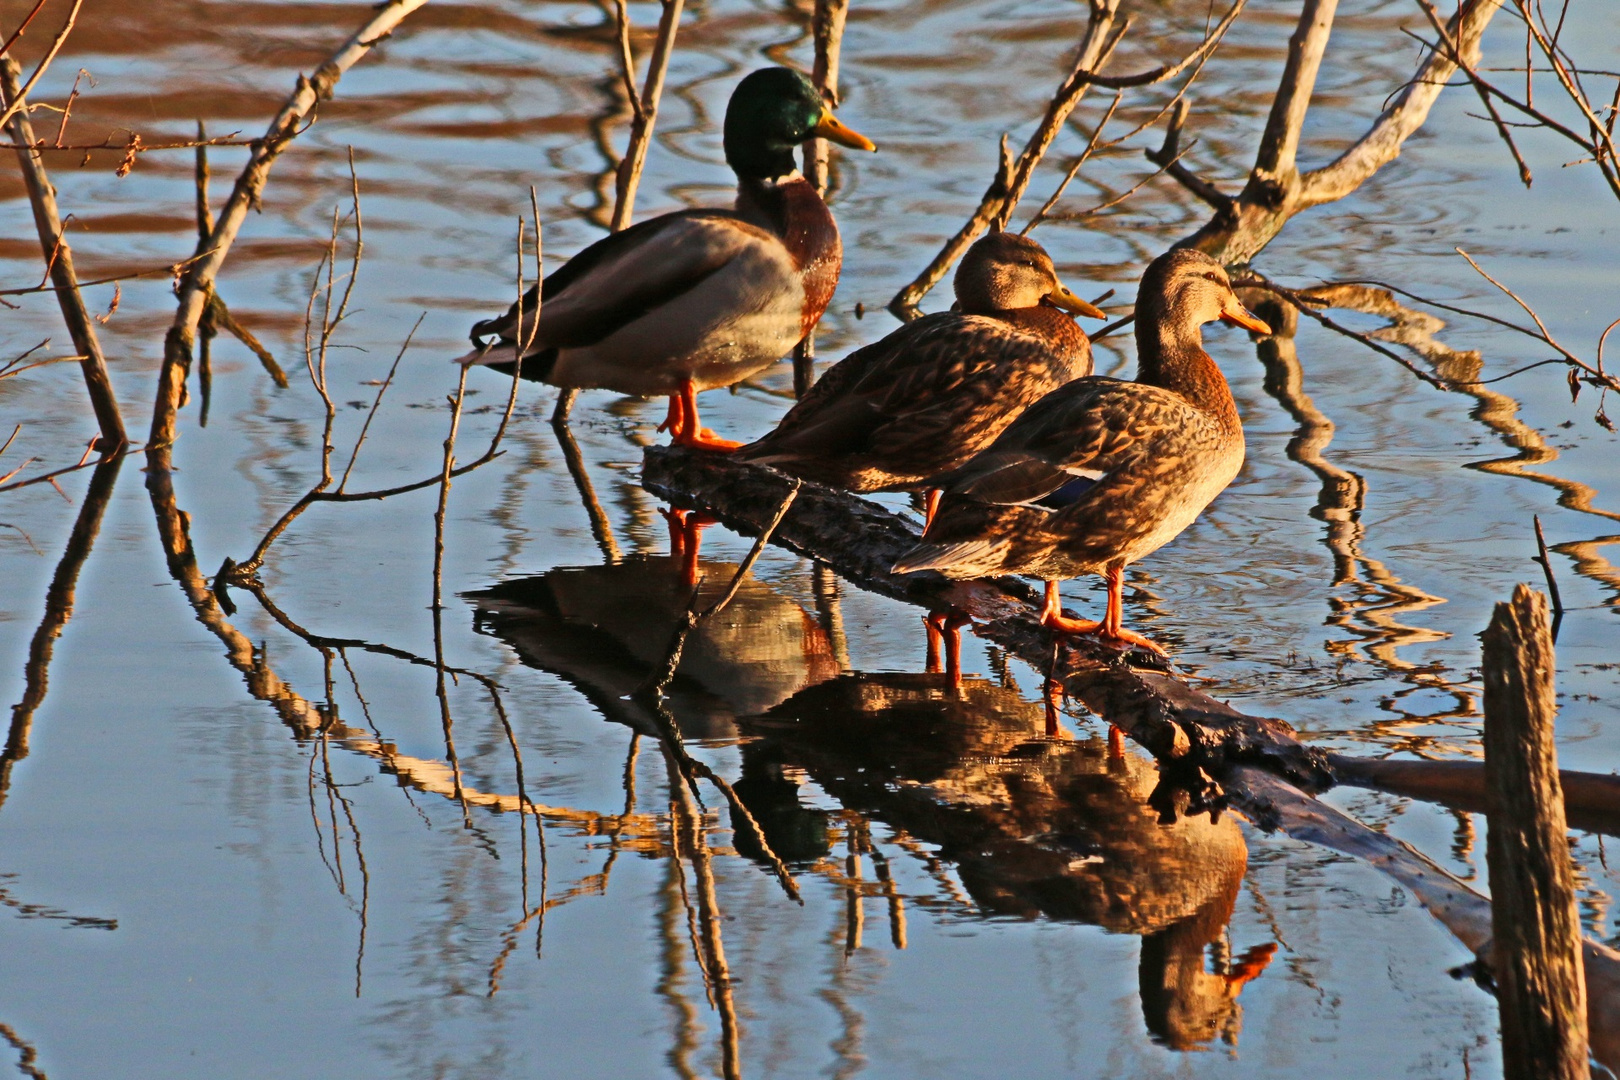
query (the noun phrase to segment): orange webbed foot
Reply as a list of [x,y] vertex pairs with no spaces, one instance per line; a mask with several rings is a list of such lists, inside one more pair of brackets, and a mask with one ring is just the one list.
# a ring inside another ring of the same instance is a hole
[[704,427],[694,434],[687,433],[678,435],[674,440],[675,444],[693,449],[714,452],[731,452],[743,446],[742,442],[718,437],[711,429]]
[[1123,628],[1118,628],[1112,632],[1099,634],[1101,640],[1123,648],[1139,647],[1160,657],[1168,658],[1168,652],[1162,647],[1150,639],[1144,636]]

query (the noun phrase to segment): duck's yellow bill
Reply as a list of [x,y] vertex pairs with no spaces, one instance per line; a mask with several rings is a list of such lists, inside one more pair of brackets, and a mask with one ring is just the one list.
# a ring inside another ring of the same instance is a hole
[[838,120],[830,110],[824,110],[811,134],[850,148],[867,151],[875,151],[876,147],[874,143]]
[[1043,299],[1048,303],[1070,313],[1097,319],[1108,319],[1107,313],[1081,298],[1066,287],[1061,285],[1057,289],[1047,294]]
[[1240,305],[1234,305],[1223,310],[1220,317],[1222,321],[1245,328],[1253,332],[1265,335],[1273,334],[1272,328],[1264,321]]

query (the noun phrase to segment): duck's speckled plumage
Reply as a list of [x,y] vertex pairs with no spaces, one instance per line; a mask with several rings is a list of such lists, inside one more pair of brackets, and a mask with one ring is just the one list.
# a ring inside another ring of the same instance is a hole
[[919,488],[966,463],[975,453],[989,445],[1025,408],[1059,386],[1091,372],[1090,341],[1069,316],[1051,305],[1059,303],[1101,316],[1060,284],[1049,258],[1036,242],[1006,232],[982,239],[966,255],[955,279],[959,310],[921,317],[835,364],[788,413],[774,431],[737,453],[741,459],[766,463],[798,476],[862,492]]
[[1187,527],[1236,476],[1244,459],[1244,436],[1229,386],[1201,345],[1201,324],[1223,318],[1266,333],[1266,326],[1243,310],[1219,265],[1199,252],[1174,251],[1154,261],[1144,275],[1137,301],[1138,380],[1128,382],[1095,376],[1071,382],[1030,407],[994,444],[948,480],[941,505],[922,542],[895,565],[897,573],[933,568],[955,579],[1006,573],[1037,575],[1050,581],[1088,573],[1106,573],[1114,587],[1121,568],[1166,544]]

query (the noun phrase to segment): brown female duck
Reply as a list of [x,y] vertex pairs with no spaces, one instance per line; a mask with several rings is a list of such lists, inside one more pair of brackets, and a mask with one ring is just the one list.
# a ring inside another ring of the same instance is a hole
[[[1219,319],[1265,334],[1271,329],[1241,305],[1221,265],[1199,252],[1177,249],[1154,260],[1143,275],[1137,302],[1138,378],[1134,383],[1093,376],[1071,382],[1030,407],[996,441],[950,479],[938,512],[920,543],[895,564],[895,573],[932,569],[959,580],[1007,573],[1036,575],[1047,581],[1042,623],[1060,633],[1097,635],[1108,641],[1163,652],[1155,643],[1120,626],[1123,567],[1162,547],[1185,529],[1237,474],[1244,459],[1244,439],[1238,414],[1225,378],[1202,347],[1201,325]],[[1056,581],[1084,573],[1101,573],[1108,582],[1107,608],[1099,621],[1063,616]]]
[[595,242],[543,281],[538,328],[534,327],[535,292],[500,317],[478,322],[470,331],[475,349],[459,359],[510,372],[518,339],[526,343],[521,376],[566,388],[600,388],[637,396],[668,395],[671,403],[665,425],[679,444],[714,450],[732,450],[740,444],[713,436],[698,420],[696,392],[739,382],[782,358],[816,324],[832,296],[840,274],[842,251],[835,219],[817,192],[796,170],[793,150],[813,135],[868,151],[874,144],[838,121],[805,76],[784,67],[755,71],[739,83],[728,104],[724,128],[724,155],[739,179],[735,210],[692,209],[663,214]]
[[956,310],[921,317],[834,365],[768,435],[738,451],[738,458],[767,464],[800,477],[859,492],[915,490],[930,486],[935,477],[960,467],[989,444],[1028,406],[1059,386],[1092,371],[1089,340],[1062,310],[1104,319],[1106,315],[1061,284],[1049,255],[1032,239],[1000,231],[977,241],[964,257],[955,276]]

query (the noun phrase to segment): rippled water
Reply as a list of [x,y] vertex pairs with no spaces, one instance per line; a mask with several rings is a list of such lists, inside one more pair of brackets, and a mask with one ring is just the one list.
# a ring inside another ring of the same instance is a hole
[[[1036,674],[968,639],[966,692],[954,698],[923,675],[916,612],[852,588],[781,550],[768,550],[722,624],[695,640],[670,704],[698,757],[736,786],[795,875],[804,904],[789,900],[714,788],[688,805],[631,691],[658,653],[684,595],[666,527],[635,475],[662,406],[584,394],[573,427],[607,525],[594,528],[545,419],[552,391],[525,386],[505,457],[457,482],[450,503],[443,629],[449,725],[436,695],[430,591],[433,495],[312,509],[279,541],[262,576],[281,617],[316,635],[314,648],[244,592],[225,616],[202,585],[227,556],[240,560],[316,476],[322,411],[301,370],[302,313],[354,152],[367,231],[354,308],[331,359],[341,461],[400,342],[426,312],[354,474],[365,487],[412,481],[437,469],[452,371],[468,322],[503,308],[512,286],[514,227],[536,185],[551,267],[599,234],[623,120],[601,8],[587,4],[429,4],[352,73],[277,167],[221,278],[221,294],[294,375],[280,392],[235,341],[215,343],[207,427],[194,392],[175,454],[175,507],[148,496],[138,456],[95,480],[111,492],[42,687],[23,678],[51,578],[94,491],[88,472],[0,496],[0,650],[11,701],[33,701],[26,754],[0,783],[0,1034],[49,1076],[834,1076],[1495,1075],[1495,1003],[1445,973],[1468,954],[1400,890],[1365,865],[1225,819],[1159,828],[1141,804],[1154,779],[1148,759],[1107,760],[1095,719],[1072,716],[1067,742],[1041,739]],[[1305,324],[1294,356],[1257,356],[1243,335],[1212,328],[1208,345],[1231,379],[1249,435],[1244,475],[1176,544],[1133,568],[1128,616],[1216,694],[1351,753],[1478,754],[1478,632],[1517,580],[1537,580],[1530,516],[1542,516],[1567,609],[1559,640],[1562,764],[1607,773],[1620,759],[1616,442],[1552,373],[1531,373],[1466,394],[1436,391],[1360,345]],[[882,153],[837,160],[834,203],[849,254],[818,348],[831,359],[895,326],[881,307],[968,213],[993,171],[999,134],[1030,131],[1081,28],[1075,3],[856,3],[844,44],[845,115]],[[1559,144],[1526,136],[1536,184],[1527,193],[1469,97],[1449,93],[1400,159],[1353,197],[1295,219],[1260,261],[1284,282],[1371,277],[1510,316],[1513,309],[1451,251],[1460,244],[1531,300],[1559,337],[1585,354],[1615,311],[1620,208]],[[79,66],[91,72],[67,131],[81,141],[260,131],[292,84],[365,19],[364,4],[93,0],[35,99],[61,103]],[[769,58],[809,66],[804,10],[727,1],[688,6],[637,215],[727,199],[716,123],[735,77]],[[121,179],[116,150],[47,155],[84,279],[167,265],[193,250],[192,153],[148,153]],[[1295,5],[1255,0],[1193,94],[1191,164],[1236,191],[1265,116]],[[1301,156],[1318,163],[1361,130],[1415,65],[1416,10],[1394,0],[1343,6]],[[1109,214],[1037,230],[1078,293],[1131,292],[1144,260],[1201,223],[1203,207],[1161,180]],[[24,426],[0,467],[70,464],[93,430],[75,369],[61,364],[0,382],[0,420]],[[102,333],[130,429],[143,433],[172,298],[162,276],[126,283]],[[1483,887],[1482,822],[1419,803],[1346,789],[1330,798]],[[1197,40],[1202,7],[1141,2],[1115,71],[1160,63]],[[792,381],[786,365],[733,395],[707,394],[705,420],[731,436],[761,434],[781,412]],[[37,283],[40,258],[19,180],[0,167],[0,288]],[[1498,376],[1542,353],[1490,325],[1460,320],[1438,336]],[[0,356],[67,340],[48,297],[0,310]],[[1141,137],[1087,170],[1064,205],[1080,211],[1145,176]],[[1582,916],[1600,939],[1615,935],[1611,878],[1596,837],[1580,837]],[[462,458],[489,437],[505,386],[476,373]],[[707,581],[727,581],[748,544],[716,527],[704,538]],[[1620,16],[1600,3],[1574,11],[1579,41],[1617,41]],[[1322,509],[1323,475],[1365,483],[1358,515]],[[1336,425],[1317,459],[1294,450],[1298,413]],[[1044,200],[1084,136],[1067,132],[1030,192]],[[545,829],[519,814],[513,744]],[[723,950],[731,982],[709,986],[693,957]],[[1128,334],[1098,349],[1103,370],[1131,370]],[[212,152],[216,207],[243,152]],[[183,516],[196,565],[165,561]],[[1068,585],[1078,608],[1101,604],[1099,586]],[[1488,39],[1505,63],[1516,48],[1504,24]],[[1089,126],[1108,100],[1098,93],[1076,115]],[[455,801],[447,734],[468,800]],[[1309,402],[1274,393],[1292,374]],[[0,28],[32,6],[4,0]],[[1127,98],[1135,118],[1164,98]]]

